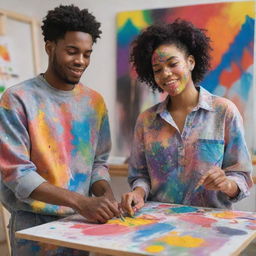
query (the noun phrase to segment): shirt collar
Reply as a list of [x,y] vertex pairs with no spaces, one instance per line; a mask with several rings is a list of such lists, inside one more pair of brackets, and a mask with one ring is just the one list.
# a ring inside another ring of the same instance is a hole
[[[207,90],[200,86],[195,87],[199,90],[199,100],[197,106],[192,110],[194,111],[198,110],[200,108],[210,111],[214,111],[213,106],[213,95],[207,91]],[[167,96],[164,101],[161,102],[158,106],[156,110],[156,114],[162,113],[163,111],[167,110],[167,106],[170,99],[170,96]]]

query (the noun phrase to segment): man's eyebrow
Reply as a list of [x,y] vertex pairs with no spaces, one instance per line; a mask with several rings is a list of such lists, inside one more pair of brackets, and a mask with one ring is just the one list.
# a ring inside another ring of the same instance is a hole
[[[79,48],[75,46],[71,45],[68,45],[65,47],[70,49],[71,48],[72,49],[79,50]],[[86,50],[87,53],[88,51],[88,53],[93,51],[91,48],[90,50]]]
[[[165,61],[169,61],[178,57],[174,56],[172,56],[170,57]],[[154,64],[151,66],[155,67],[153,66],[158,66],[160,64]]]

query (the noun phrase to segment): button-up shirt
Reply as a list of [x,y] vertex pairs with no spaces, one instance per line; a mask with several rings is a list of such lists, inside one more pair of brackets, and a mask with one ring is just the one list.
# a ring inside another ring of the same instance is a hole
[[[235,202],[249,195],[249,189],[252,185],[251,173],[252,169],[251,161],[244,137],[243,124],[241,116],[235,105],[228,99],[211,94],[203,88],[199,86],[199,100],[197,105],[187,116],[181,133],[167,108],[169,97],[140,114],[136,122],[134,138],[130,162],[128,182],[133,189],[139,186],[145,190],[146,196],[149,200],[181,204],[221,208],[231,208],[232,202]],[[213,166],[217,166],[224,170],[226,175],[237,183],[240,191],[236,198],[231,198],[221,191],[207,190],[202,186],[196,189],[196,186],[203,174],[210,170]]]

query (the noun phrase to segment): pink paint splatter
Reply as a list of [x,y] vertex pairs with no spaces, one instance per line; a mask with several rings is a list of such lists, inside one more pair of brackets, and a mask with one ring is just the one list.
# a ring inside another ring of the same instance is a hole
[[256,230],[256,226],[254,225],[248,225],[247,228],[249,228],[251,230]]
[[204,227],[211,227],[211,225],[216,222],[217,222],[216,220],[209,218],[201,216],[191,215],[182,215],[184,216],[180,216],[179,219],[180,219],[187,222],[200,225]]
[[98,236],[107,235],[113,235],[125,233],[126,233],[132,230],[129,227],[121,225],[115,224],[104,224],[104,227],[101,223],[101,225],[76,224],[71,227],[72,228],[81,229],[81,232],[86,235]]

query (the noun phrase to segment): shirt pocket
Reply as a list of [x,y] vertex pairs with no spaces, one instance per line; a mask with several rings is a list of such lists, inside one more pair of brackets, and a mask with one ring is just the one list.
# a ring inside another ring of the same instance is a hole
[[196,152],[195,150],[196,157],[199,163],[200,165],[200,162],[203,166],[204,164],[221,166],[224,154],[224,140],[204,139],[198,139],[197,143],[196,144]]

